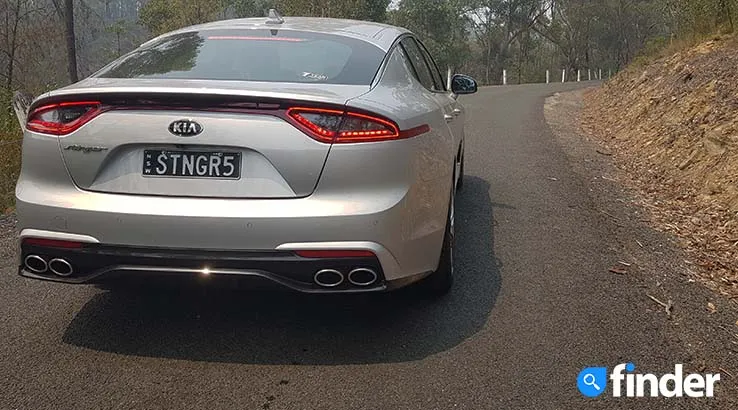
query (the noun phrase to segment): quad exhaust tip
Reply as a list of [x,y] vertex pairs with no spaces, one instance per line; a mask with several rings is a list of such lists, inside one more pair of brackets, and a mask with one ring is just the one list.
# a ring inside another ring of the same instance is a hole
[[24,264],[25,268],[32,272],[40,274],[48,271],[48,263],[41,257],[37,255],[28,255],[24,260]]
[[378,277],[377,273],[373,270],[369,268],[358,268],[351,271],[348,275],[348,281],[353,285],[362,287],[369,286],[373,284],[377,281]]
[[71,275],[74,273],[74,269],[70,263],[64,259],[56,258],[51,260],[48,264],[49,269],[55,274],[59,276],[66,277]]
[[315,273],[314,277],[314,281],[318,286],[329,288],[338,286],[344,282],[344,275],[339,271],[332,269],[324,269]]

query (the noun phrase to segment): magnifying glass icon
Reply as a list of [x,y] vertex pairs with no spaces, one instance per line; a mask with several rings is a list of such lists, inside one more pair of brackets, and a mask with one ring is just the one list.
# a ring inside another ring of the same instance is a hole
[[597,384],[596,385],[596,380],[594,375],[590,373],[584,375],[583,379],[583,383],[588,386],[594,387],[597,391],[601,391],[601,387]]

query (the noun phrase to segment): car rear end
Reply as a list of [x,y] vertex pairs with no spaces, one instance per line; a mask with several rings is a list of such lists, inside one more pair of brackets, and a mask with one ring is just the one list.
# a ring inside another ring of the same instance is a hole
[[99,283],[122,277],[159,274],[207,278],[216,276],[247,277],[306,292],[378,291],[433,270],[436,259],[421,256],[427,247],[440,246],[438,235],[419,232],[415,210],[425,195],[415,158],[430,131],[426,125],[402,129],[395,119],[347,104],[368,91],[384,56],[384,50],[360,39],[312,32],[220,29],[178,33],[157,41],[117,61],[86,81],[39,97],[31,106],[25,126],[22,168],[16,191],[21,241],[21,274],[27,277],[70,283]]

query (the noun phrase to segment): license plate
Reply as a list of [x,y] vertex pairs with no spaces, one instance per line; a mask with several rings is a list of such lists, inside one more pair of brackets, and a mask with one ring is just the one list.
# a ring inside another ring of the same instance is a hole
[[143,161],[143,176],[203,178],[240,179],[241,163],[241,154],[237,152],[213,152],[191,151],[149,150],[145,150]]

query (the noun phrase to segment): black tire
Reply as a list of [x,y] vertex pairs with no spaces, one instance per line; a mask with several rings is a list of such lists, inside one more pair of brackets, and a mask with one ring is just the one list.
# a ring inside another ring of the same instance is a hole
[[454,195],[452,191],[449,206],[448,216],[440,257],[439,264],[437,270],[421,281],[418,285],[419,289],[424,296],[432,298],[438,298],[448,293],[452,287],[453,283],[453,267],[454,263],[453,259],[454,247],[454,226],[455,218]]
[[464,170],[465,158],[463,150],[461,154],[461,155],[458,180],[457,182],[456,189],[458,191],[462,190],[464,181]]

